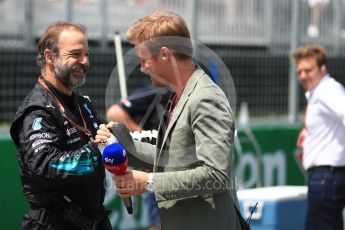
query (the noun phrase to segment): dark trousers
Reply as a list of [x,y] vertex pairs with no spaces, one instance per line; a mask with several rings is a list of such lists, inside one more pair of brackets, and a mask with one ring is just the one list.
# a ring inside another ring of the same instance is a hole
[[343,221],[342,212],[345,206],[345,171],[316,170],[308,174],[308,211],[305,226],[305,230],[343,230]]

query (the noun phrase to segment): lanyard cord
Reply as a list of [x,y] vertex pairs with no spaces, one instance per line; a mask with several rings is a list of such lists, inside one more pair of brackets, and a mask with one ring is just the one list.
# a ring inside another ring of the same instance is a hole
[[83,123],[83,127],[74,122],[70,118],[66,116],[65,112],[65,108],[63,106],[61,102],[51,90],[41,76],[38,79],[38,83],[45,89],[46,89],[48,93],[50,93],[55,100],[63,116],[73,127],[82,132],[87,136],[90,138],[92,136],[91,132],[87,129],[86,123],[83,117],[79,104],[77,104],[78,106],[78,110],[80,114]]

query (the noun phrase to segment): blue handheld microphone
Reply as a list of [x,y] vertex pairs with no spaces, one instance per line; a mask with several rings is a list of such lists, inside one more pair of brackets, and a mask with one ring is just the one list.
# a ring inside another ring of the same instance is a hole
[[[125,150],[120,144],[116,142],[107,146],[103,149],[102,157],[102,161],[106,169],[111,173],[117,175],[121,175],[125,173],[127,169],[128,163],[128,158]],[[128,213],[131,214],[133,213],[132,202],[130,197],[126,198],[122,198]]]

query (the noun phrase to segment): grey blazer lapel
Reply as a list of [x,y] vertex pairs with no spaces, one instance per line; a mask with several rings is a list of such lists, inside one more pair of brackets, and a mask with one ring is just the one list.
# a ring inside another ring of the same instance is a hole
[[164,135],[159,151],[157,161],[158,164],[159,160],[159,159],[162,152],[163,148],[166,143],[167,139],[172,128],[183,111],[184,107],[188,100],[190,95],[194,90],[200,77],[204,74],[204,72],[201,68],[197,68],[193,73],[188,81],[186,86],[182,94],[180,99],[175,108],[172,116]]
[[160,154],[163,144],[162,138],[164,138],[164,130],[166,129],[165,124],[165,114],[166,114],[168,109],[171,102],[171,98],[170,96],[169,102],[165,107],[165,108],[159,111],[161,116],[160,123],[158,129],[158,133],[156,145],[157,146],[155,158],[154,163],[153,172],[157,172],[158,162],[158,157]]

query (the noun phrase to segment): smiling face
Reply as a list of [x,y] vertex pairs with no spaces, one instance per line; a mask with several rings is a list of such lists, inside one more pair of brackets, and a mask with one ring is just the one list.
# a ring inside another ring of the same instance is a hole
[[298,74],[298,79],[300,83],[303,87],[307,91],[315,89],[320,82],[323,76],[327,75],[327,71],[325,65],[319,67],[315,58],[313,57],[307,57],[299,60],[296,65],[296,69]]
[[69,89],[73,89],[84,84],[85,80],[85,73],[87,72],[89,65],[89,50],[86,38],[84,34],[79,31],[73,29],[69,29],[63,31],[60,35],[58,42],[59,51],[58,55],[54,56],[53,69],[56,76],[63,85]]

